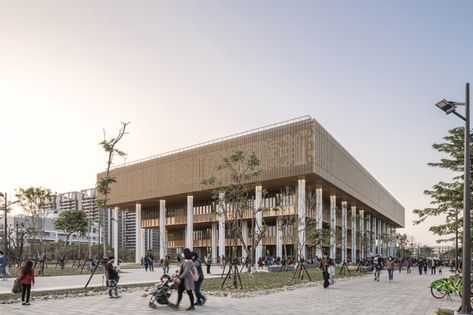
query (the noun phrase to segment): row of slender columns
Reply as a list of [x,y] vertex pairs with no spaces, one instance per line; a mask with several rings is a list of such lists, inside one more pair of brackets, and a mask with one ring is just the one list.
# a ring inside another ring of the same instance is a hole
[[[380,235],[388,232],[392,234],[393,230],[390,226],[368,213],[366,230],[373,233],[374,240],[368,232],[368,244],[373,244],[369,249],[370,253],[365,253],[364,240],[365,225],[364,210],[359,210],[360,250],[360,254],[362,258],[369,254],[393,254],[392,244],[381,246]],[[306,192],[304,179],[298,179],[297,191],[298,239],[297,249],[301,257],[306,258]],[[220,193],[217,212],[218,222],[218,228],[216,223],[212,224],[212,260],[216,259],[218,239],[218,257],[225,256],[225,206],[224,195]],[[337,206],[336,195],[331,195],[330,200],[330,257],[336,257],[336,228]],[[145,256],[144,231],[141,227],[141,204],[136,204],[136,262],[140,262],[141,257]],[[341,251],[342,261],[347,261],[347,247],[348,207],[346,201],[341,201],[341,226],[342,238]],[[187,224],[185,234],[185,246],[193,250],[193,196],[187,196]],[[160,200],[160,258],[166,254],[166,205],[165,200]],[[258,184],[255,188],[255,201],[254,206],[256,227],[255,229],[257,236],[262,226],[262,186]],[[351,206],[351,231],[352,235],[351,250],[351,261],[356,263],[357,255],[357,211],[356,206]],[[321,233],[323,218],[323,193],[322,188],[317,188],[316,193],[315,213],[316,219],[316,227]],[[282,257],[283,234],[281,228],[281,221],[278,217],[277,222],[276,249],[276,256]],[[262,241],[261,239],[255,247],[255,258],[264,257]],[[243,238],[248,246],[248,226],[246,221],[242,227]],[[114,217],[119,215],[117,207],[113,213],[113,231],[118,235],[118,228],[114,225],[119,221]],[[317,246],[316,256],[322,257],[321,246]],[[383,246],[389,246],[388,253],[382,251]],[[249,253],[242,253],[245,257]],[[112,238],[118,240],[118,236]]]

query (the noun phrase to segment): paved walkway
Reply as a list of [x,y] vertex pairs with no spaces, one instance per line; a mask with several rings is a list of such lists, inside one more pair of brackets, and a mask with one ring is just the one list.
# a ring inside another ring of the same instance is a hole
[[[36,277],[36,283],[32,290],[35,291],[56,290],[78,288],[83,288],[89,279],[91,274],[85,271],[83,275],[58,276],[46,277]],[[154,282],[158,281],[162,274],[162,268],[155,268],[153,272],[147,272],[142,268],[140,269],[123,269],[120,275],[120,285],[130,284],[134,284]],[[103,271],[98,270],[94,275],[88,287],[95,287],[102,286],[105,281]],[[11,293],[11,289],[13,285],[14,278],[11,278],[7,281],[0,281],[0,294],[7,293]],[[213,266],[211,271],[215,276],[219,275],[222,271],[221,267]],[[171,272],[175,271],[176,267],[170,267]]]
[[[209,296],[207,305],[197,308],[196,312],[202,314],[285,314],[374,314],[378,315],[403,314],[434,314],[439,307],[450,309],[457,309],[461,301],[456,297],[451,301],[434,299],[431,295],[428,286],[431,281],[442,276],[436,275],[426,275],[395,273],[395,280],[392,284],[387,281],[387,274],[383,271],[380,282],[374,282],[372,276],[368,275],[347,281],[341,281],[325,290],[319,285],[314,287],[287,291],[258,297],[239,299]],[[165,306],[159,305],[157,310],[149,308],[147,298],[141,297],[143,292],[124,294],[120,299],[109,299],[105,296],[82,297],[59,300],[42,301],[34,302],[29,306],[23,306],[19,304],[1,305],[2,313],[9,314],[72,314],[76,315],[89,314],[157,314],[172,314],[176,312]],[[188,305],[188,299],[185,295],[181,307],[182,313]],[[177,294],[173,293],[172,299],[176,298]]]

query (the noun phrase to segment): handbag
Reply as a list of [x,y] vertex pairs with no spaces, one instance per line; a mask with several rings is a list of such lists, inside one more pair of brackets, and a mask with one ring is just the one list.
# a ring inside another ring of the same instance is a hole
[[21,278],[16,278],[18,279],[15,279],[12,290],[12,294],[13,293],[17,294],[22,292],[22,289]]

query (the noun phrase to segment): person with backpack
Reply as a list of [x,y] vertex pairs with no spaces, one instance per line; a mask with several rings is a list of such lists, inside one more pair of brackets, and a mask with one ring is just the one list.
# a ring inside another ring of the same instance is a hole
[[113,265],[115,257],[111,256],[107,258],[109,259],[105,265],[105,269],[107,274],[107,283],[109,298],[118,297],[117,288],[119,277],[118,272]]
[[[22,288],[22,305],[30,305],[29,301],[30,299],[31,288],[35,283],[35,272],[33,268],[33,262],[30,260],[28,260],[25,265],[20,270],[19,275],[21,280]],[[25,299],[26,296],[26,301]]]
[[167,304],[173,308],[178,309],[183,296],[183,292],[186,291],[189,297],[190,303],[190,307],[186,309],[190,311],[195,310],[194,303],[194,296],[192,292],[194,289],[194,264],[192,260],[191,252],[189,248],[184,248],[182,255],[183,261],[180,269],[179,274],[174,281],[178,284],[178,296],[176,304]]
[[191,254],[192,256],[192,260],[196,269],[198,273],[198,281],[194,282],[194,290],[195,296],[197,301],[195,305],[204,305],[207,299],[201,292],[201,286],[204,279],[204,274],[202,268],[202,263],[198,255],[194,250]]

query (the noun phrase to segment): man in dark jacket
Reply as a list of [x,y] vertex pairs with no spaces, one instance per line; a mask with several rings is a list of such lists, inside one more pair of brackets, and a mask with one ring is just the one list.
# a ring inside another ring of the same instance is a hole
[[110,298],[117,297],[118,297],[117,290],[117,285],[119,280],[119,276],[117,271],[113,265],[114,261],[114,257],[110,256],[108,259],[107,263],[105,264],[105,268],[107,276],[107,280],[108,292]]

